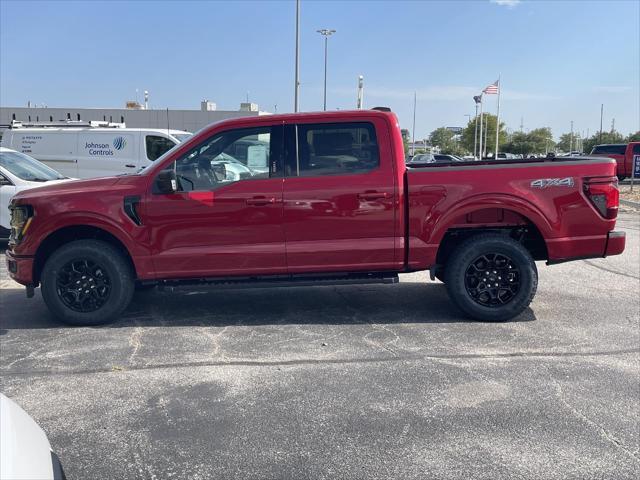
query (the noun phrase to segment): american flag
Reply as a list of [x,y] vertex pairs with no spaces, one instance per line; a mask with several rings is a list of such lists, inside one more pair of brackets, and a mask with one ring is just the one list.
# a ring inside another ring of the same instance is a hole
[[495,82],[486,87],[483,91],[483,93],[488,94],[498,94],[499,92],[499,80],[496,80]]

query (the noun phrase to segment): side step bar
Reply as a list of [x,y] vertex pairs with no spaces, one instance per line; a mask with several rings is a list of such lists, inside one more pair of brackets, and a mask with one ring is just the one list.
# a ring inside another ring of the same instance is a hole
[[394,284],[400,282],[397,273],[383,272],[373,272],[369,273],[323,274],[278,275],[270,276],[238,277],[187,279],[175,279],[156,281],[141,281],[140,285],[158,285],[161,289],[165,286],[194,285],[212,285],[224,289],[272,288],[307,286],[325,286],[367,284]]

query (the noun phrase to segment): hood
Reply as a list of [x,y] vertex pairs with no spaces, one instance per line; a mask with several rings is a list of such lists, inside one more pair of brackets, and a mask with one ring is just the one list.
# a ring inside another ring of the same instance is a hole
[[44,185],[33,188],[31,186],[26,190],[20,191],[13,197],[16,201],[32,199],[37,199],[73,193],[80,193],[99,192],[116,184],[121,177],[106,177],[86,180],[66,180],[58,182],[48,182]]

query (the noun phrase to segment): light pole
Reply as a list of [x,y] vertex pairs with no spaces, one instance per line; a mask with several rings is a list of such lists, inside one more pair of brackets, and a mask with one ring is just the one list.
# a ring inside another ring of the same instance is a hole
[[411,155],[414,156],[415,154],[415,126],[416,112],[417,94],[418,93],[414,92],[414,100],[413,117],[413,121],[412,140],[412,144]]
[[300,84],[299,79],[299,43],[300,37],[299,33],[300,13],[300,1],[296,0],[296,25],[295,32],[296,30],[295,53],[295,76],[294,99],[294,112],[298,112],[299,108],[299,88]]
[[327,103],[326,99],[327,95],[327,64],[328,42],[328,38],[337,31],[333,29],[321,29],[316,31],[321,34],[324,38],[324,97],[323,108],[325,112],[327,109]]
[[569,152],[570,154],[573,150],[573,121],[570,122],[571,127],[570,140],[570,145]]

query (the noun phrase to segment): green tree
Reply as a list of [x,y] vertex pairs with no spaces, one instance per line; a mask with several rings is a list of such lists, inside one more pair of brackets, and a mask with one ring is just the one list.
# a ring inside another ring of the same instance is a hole
[[410,133],[408,129],[401,129],[401,135],[402,135],[405,158],[407,155],[408,157],[409,151]]
[[583,146],[583,151],[586,153],[590,153],[594,146],[601,144],[606,144],[625,143],[626,139],[623,135],[616,131],[608,132],[602,132],[601,138],[599,132],[584,140]]
[[[488,153],[495,152],[496,134],[496,130],[497,116],[485,113],[483,123],[483,144],[486,130],[486,150],[483,146],[483,150]],[[476,125],[476,119],[474,118],[468,122],[467,126],[463,130],[460,143],[464,149],[470,152],[473,152],[474,148]],[[507,142],[507,135],[505,131],[505,124],[500,121],[500,130],[499,139],[500,151],[504,151],[503,147]],[[478,137],[480,133],[479,122],[480,124],[480,119],[478,116]]]
[[634,133],[629,135],[627,139],[627,142],[636,142],[640,141],[640,131],[638,131]]
[[524,156],[532,154],[540,154],[545,153],[553,149],[555,145],[550,128],[545,127],[532,130],[529,132],[516,132],[511,135],[511,141],[504,146],[503,150],[511,153],[520,154]]
[[440,127],[432,132],[429,137],[429,141],[432,147],[438,147],[443,154],[458,155],[464,154],[465,150],[455,138],[455,133],[445,127]]
[[568,152],[572,150],[577,150],[577,140],[580,138],[578,134],[574,132],[573,135],[570,133],[566,133],[561,135],[559,141],[556,145],[557,149],[563,152]]

